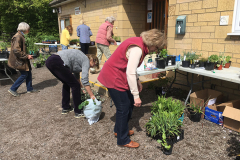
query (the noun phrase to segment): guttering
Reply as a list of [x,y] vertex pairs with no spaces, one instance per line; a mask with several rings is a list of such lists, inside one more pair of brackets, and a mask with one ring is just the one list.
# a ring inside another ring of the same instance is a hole
[[76,1],[77,0],[58,0],[52,3],[49,3],[49,6],[54,7],[58,7],[63,5],[66,4]]

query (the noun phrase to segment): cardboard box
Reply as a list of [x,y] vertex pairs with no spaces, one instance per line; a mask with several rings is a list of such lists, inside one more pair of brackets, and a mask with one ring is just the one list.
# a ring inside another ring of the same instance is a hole
[[222,115],[225,108],[225,105],[224,107],[222,106],[218,106],[215,104],[211,105],[210,105],[205,108],[205,114],[204,118],[210,121],[220,125],[223,125],[223,117]]
[[224,127],[228,128],[235,131],[240,132],[240,100],[234,100],[232,101],[231,101],[217,105],[220,107],[225,107],[225,108],[222,115],[224,116],[224,120],[223,123]]
[[[223,98],[223,94],[221,92],[209,89],[204,89],[206,90],[202,90],[194,92],[191,94],[190,95],[190,104],[194,103],[192,104],[204,105],[205,101],[206,103],[203,109],[202,108],[203,113],[205,111],[205,107],[216,103],[218,104],[222,103]],[[204,118],[204,115],[202,115],[202,118]]]

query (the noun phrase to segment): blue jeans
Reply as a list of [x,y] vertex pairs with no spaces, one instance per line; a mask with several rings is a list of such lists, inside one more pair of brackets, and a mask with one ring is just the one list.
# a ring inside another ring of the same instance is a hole
[[116,120],[114,130],[115,133],[117,133],[117,144],[120,145],[124,145],[130,143],[131,140],[130,139],[128,135],[129,130],[128,123],[128,122],[131,117],[134,105],[134,100],[133,96],[130,91],[131,90],[125,91],[119,91],[115,89],[109,88],[108,89],[109,93],[116,107]]
[[19,87],[24,81],[25,79],[26,81],[27,91],[31,91],[33,90],[32,83],[32,75],[31,71],[20,71],[21,75],[20,76],[15,82],[10,89],[11,89],[11,90],[16,92]]
[[64,50],[68,49],[68,47],[64,45],[61,44],[62,48],[62,50]]

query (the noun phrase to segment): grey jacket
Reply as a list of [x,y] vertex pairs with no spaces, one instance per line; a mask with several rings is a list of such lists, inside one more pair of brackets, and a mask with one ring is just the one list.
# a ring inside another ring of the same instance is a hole
[[68,50],[64,50],[60,51],[57,53],[61,58],[64,62],[64,65],[68,67],[73,74],[74,72],[74,76],[78,79],[80,78],[80,72],[82,72],[82,76],[81,81],[84,86],[90,85],[89,82],[89,73],[90,63],[88,58],[82,51],[74,49],[66,49]]

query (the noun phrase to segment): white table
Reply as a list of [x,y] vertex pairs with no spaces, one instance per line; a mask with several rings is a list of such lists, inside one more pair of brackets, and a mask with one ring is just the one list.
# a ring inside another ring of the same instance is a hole
[[60,44],[53,44],[41,43],[33,43],[36,45],[48,46],[50,45],[54,46],[52,45],[62,45]]
[[164,68],[166,69],[160,69],[145,71],[137,71],[138,76],[142,76],[151,74],[156,73],[163,72],[164,71],[173,70],[177,68],[177,65],[172,65],[174,66],[168,66]]
[[[185,85],[191,88],[188,95],[185,101],[185,105],[186,104],[192,91],[194,83],[195,84],[202,83],[202,87],[204,90],[204,85],[203,87],[204,82],[209,81],[211,80],[204,80],[204,76],[205,76],[217,79],[223,80],[240,84],[240,68],[234,67],[227,68],[223,68],[223,70],[214,70],[215,73],[212,73],[214,72],[203,69],[199,69],[197,66],[195,69],[187,68],[180,66],[179,62],[176,62],[177,64],[178,65],[166,67],[165,69],[161,69],[146,71],[138,71],[137,73],[139,76],[151,74],[164,71],[172,70],[176,69],[175,72],[175,76],[173,81],[169,88],[171,88],[171,87],[174,82],[176,78],[176,73],[179,73],[177,70],[186,72],[187,74],[187,75],[181,73],[179,74],[185,75],[187,78],[186,80],[188,84],[189,85]],[[193,78],[194,74],[197,74],[202,76],[202,81],[193,83]],[[192,73],[192,76],[191,83],[188,82],[188,78],[188,73]],[[178,85],[182,85],[184,84],[180,84]],[[177,82],[176,84],[178,84]]]
[[[74,49],[76,48],[80,49],[82,47],[80,46],[74,45],[70,45],[68,46]],[[95,46],[89,46],[89,48],[95,48],[97,46],[93,45]]]
[[209,77],[214,78],[231,82],[238,83],[240,84],[240,77],[239,79],[240,72],[240,68],[234,67],[227,68],[223,68],[223,70],[214,70],[215,73],[214,73],[211,71],[209,71],[204,69],[200,69],[194,68],[196,69],[186,68],[181,66],[177,68],[179,69],[177,70],[179,70],[183,71],[200,75]]
[[[48,52],[45,51],[45,46],[57,46],[55,45],[60,46],[62,44],[54,44],[40,43],[33,43],[36,45],[44,46],[44,48],[41,50],[46,53]],[[50,55],[50,52],[49,53]]]
[[12,80],[13,84],[14,83],[13,79],[7,74],[7,63],[5,62],[9,59],[1,58],[0,59],[0,63],[3,63],[4,68],[2,69],[0,69],[0,70],[4,70],[4,71],[8,78],[1,78],[0,80],[5,80],[9,79]]

